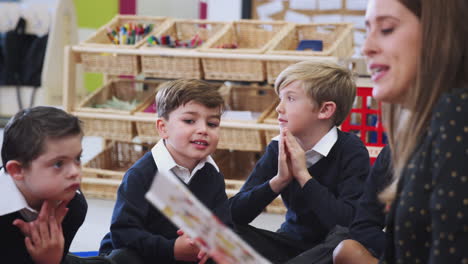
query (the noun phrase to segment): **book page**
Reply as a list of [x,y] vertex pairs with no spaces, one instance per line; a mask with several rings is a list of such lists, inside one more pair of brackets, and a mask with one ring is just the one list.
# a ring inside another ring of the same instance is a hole
[[198,247],[206,252],[210,255],[215,252],[222,255],[223,260],[233,264],[243,263],[244,264],[264,264],[271,263],[255,251],[245,242],[230,229],[226,226],[188,190],[188,188],[173,174],[168,175],[158,172],[154,178],[152,185],[145,196],[146,198],[175,224],[194,240]]

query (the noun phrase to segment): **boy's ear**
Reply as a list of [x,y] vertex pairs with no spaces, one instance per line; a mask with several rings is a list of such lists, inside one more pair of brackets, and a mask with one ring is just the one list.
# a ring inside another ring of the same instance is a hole
[[167,139],[168,135],[167,128],[167,123],[166,125],[167,120],[161,117],[158,117],[156,121],[156,128],[158,131],[160,137],[164,139]]
[[327,102],[323,102],[319,109],[318,118],[321,119],[331,119],[335,113],[336,109],[336,105],[335,102],[331,101],[325,101]]
[[18,180],[19,181],[24,179],[23,167],[21,163],[19,161],[15,160],[11,160],[6,163],[5,167],[8,173],[14,180]]

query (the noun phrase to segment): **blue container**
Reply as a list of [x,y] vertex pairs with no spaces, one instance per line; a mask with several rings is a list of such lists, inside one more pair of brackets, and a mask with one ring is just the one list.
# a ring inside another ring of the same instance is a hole
[[316,51],[323,51],[323,41],[321,40],[301,40],[296,50],[301,51],[309,50]]

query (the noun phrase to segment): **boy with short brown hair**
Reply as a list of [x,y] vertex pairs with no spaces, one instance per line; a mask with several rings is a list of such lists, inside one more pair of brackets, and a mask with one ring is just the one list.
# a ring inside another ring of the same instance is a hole
[[87,210],[87,204],[85,198],[79,191],[81,179],[81,163],[80,159],[82,151],[81,141],[83,135],[79,119],[57,108],[40,106],[22,110],[12,117],[5,127],[1,153],[4,167],[0,170],[0,192],[2,196],[0,200],[0,249],[2,263],[42,263],[53,264],[65,261],[71,243],[75,235],[85,218]]
[[158,117],[156,124],[161,140],[126,172],[122,183],[118,191],[117,201],[114,210],[110,230],[101,243],[100,254],[107,254],[116,249],[128,249],[136,257],[130,260],[135,264],[138,258],[142,263],[176,263],[197,262],[200,250],[167,219],[159,210],[154,207],[144,198],[158,172],[163,173],[175,174],[180,180],[184,182],[200,201],[226,223],[230,221],[229,209],[226,205],[227,197],[225,190],[224,178],[214,161],[210,156],[216,149],[219,137],[219,128],[223,104],[223,99],[215,87],[206,82],[198,80],[176,80],[162,84],[156,96],[156,103],[158,111]]

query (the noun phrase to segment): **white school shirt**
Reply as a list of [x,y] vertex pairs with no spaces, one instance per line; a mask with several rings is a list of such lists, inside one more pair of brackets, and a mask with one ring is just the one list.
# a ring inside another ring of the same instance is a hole
[[14,181],[10,175],[9,175],[3,167],[0,171],[0,193],[3,197],[0,201],[0,216],[6,215],[15,212],[19,211],[26,221],[32,221],[36,219],[38,215],[38,212],[27,204],[26,200],[16,185]]
[[[337,141],[338,135],[336,126],[333,126],[328,133],[323,136],[313,147],[305,152],[306,160],[306,167],[309,168],[313,165],[317,163],[319,160],[328,155],[331,149]],[[279,134],[271,140],[279,141],[280,137]]]
[[152,155],[157,167],[158,171],[162,173],[167,173],[171,172],[181,179],[184,183],[188,184],[198,170],[202,169],[207,162],[213,165],[219,173],[219,169],[212,157],[210,156],[200,161],[190,173],[189,169],[177,164],[167,149],[165,145],[164,139],[160,139],[157,144],[153,147],[151,151]]

